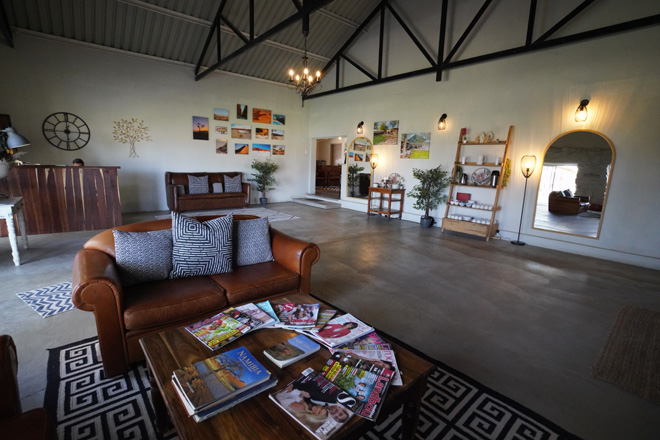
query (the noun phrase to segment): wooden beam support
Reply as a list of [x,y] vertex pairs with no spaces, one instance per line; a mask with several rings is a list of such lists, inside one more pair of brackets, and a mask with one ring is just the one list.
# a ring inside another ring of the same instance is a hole
[[447,57],[444,61],[446,63],[450,62],[453,57],[463,43],[469,35],[488,7],[491,4],[492,0],[486,0],[482,6],[466,29],[463,34],[459,39]]
[[576,16],[590,5],[597,0],[585,0],[568,14],[554,26],[535,41],[534,44],[542,42],[552,35]]
[[445,41],[447,30],[447,20],[448,4],[448,0],[443,0],[441,14],[438,51],[437,64],[436,82],[441,81],[442,77],[444,62],[444,55]]

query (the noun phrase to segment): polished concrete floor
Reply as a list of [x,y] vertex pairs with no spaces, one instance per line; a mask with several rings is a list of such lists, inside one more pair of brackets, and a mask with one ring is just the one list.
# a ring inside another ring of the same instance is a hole
[[[313,290],[316,295],[361,318],[537,412],[567,430],[586,439],[658,439],[660,434],[660,407],[632,393],[590,376],[589,370],[597,358],[620,308],[627,303],[660,310],[660,271],[626,265],[529,246],[518,247],[501,240],[484,240],[443,232],[439,228],[421,229],[417,223],[388,219],[345,209],[325,210],[292,203],[269,204],[272,209],[295,215],[300,219],[272,223],[275,227],[294,236],[320,244],[321,258],[313,271]],[[7,238],[0,238],[0,334],[11,334],[17,343],[21,392],[25,410],[42,404],[46,381],[47,349],[96,335],[92,313],[75,310],[42,320],[14,294],[70,280],[73,256],[94,232],[71,233],[30,236],[30,249],[21,251],[22,266],[14,267]],[[159,212],[124,215],[124,223],[153,218]]]

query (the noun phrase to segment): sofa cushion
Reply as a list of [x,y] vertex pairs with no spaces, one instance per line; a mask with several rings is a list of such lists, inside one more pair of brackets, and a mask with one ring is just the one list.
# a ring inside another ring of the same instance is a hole
[[124,322],[127,330],[137,330],[197,317],[202,314],[212,312],[228,305],[224,290],[206,276],[181,279],[156,281],[130,286],[124,289]]
[[209,277],[225,290],[228,302],[231,304],[237,304],[245,302],[253,302],[259,299],[295,291],[299,286],[299,279],[298,275],[276,262],[267,262],[246,266],[236,267],[231,274],[217,274]]
[[170,229],[145,232],[128,232],[114,229],[113,233],[117,267],[123,285],[129,285],[149,281],[167,279],[172,268],[172,234]]
[[198,177],[192,175],[188,175],[188,188],[190,194],[200,194],[209,193],[208,175]]
[[223,184],[219,182],[214,182],[212,185],[213,193],[223,193]]
[[573,192],[569,189],[565,189],[567,190],[564,190],[564,193],[565,197],[574,197],[574,196]]
[[225,192],[228,193],[233,193],[242,192],[241,176],[230,177],[226,175],[224,176]]
[[268,219],[264,217],[252,220],[243,220],[234,222],[234,233],[233,242],[235,253],[234,262],[236,266],[242,266],[266,262],[274,260],[271,246]]
[[189,218],[173,211],[172,216],[172,233],[173,241],[171,278],[176,278],[232,272],[232,228],[233,218],[231,214],[201,223],[195,219]]

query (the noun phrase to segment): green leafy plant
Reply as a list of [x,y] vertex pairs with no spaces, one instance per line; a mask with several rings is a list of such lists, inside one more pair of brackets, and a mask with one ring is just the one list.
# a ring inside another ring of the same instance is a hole
[[354,191],[354,187],[359,183],[359,173],[365,168],[357,164],[353,164],[348,167],[348,186],[352,193]]
[[501,187],[504,188],[507,186],[511,173],[511,160],[507,159],[505,163],[505,165],[503,173]]
[[448,196],[442,192],[450,185],[450,178],[447,171],[443,170],[441,164],[438,167],[425,170],[413,168],[413,177],[419,181],[407,195],[416,199],[413,208],[423,210],[425,214],[422,218],[428,218],[430,211],[436,208],[441,203],[446,202]]
[[270,186],[276,184],[276,179],[274,178],[274,174],[280,166],[268,160],[261,161],[256,159],[254,159],[250,167],[256,171],[252,173],[253,178],[248,179],[249,182],[254,182],[258,191],[262,193],[262,197],[265,198]]

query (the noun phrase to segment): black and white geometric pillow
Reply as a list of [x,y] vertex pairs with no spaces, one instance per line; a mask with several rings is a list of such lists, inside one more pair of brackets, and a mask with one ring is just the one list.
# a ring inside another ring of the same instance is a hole
[[201,223],[194,219],[172,212],[172,235],[173,241],[171,278],[177,278],[225,273],[232,272],[232,228],[233,218],[231,214]]
[[225,191],[227,193],[233,193],[242,192],[241,175],[235,176],[236,177],[231,177],[224,175]]
[[242,266],[266,262],[274,260],[271,247],[270,236],[268,225],[268,219],[264,217],[258,219],[235,221],[234,247],[236,250],[235,262],[237,266]]
[[198,177],[190,175],[188,175],[189,185],[189,194],[202,194],[209,193],[208,179],[208,175]]
[[167,279],[172,268],[172,233],[170,229],[145,232],[131,232],[121,231],[113,229],[116,259],[120,279],[123,285],[129,285],[149,281]]

